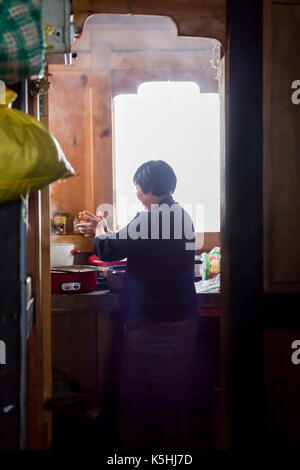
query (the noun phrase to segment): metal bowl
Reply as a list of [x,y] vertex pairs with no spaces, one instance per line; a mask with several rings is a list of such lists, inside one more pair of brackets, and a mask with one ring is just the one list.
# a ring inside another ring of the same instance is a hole
[[107,279],[108,289],[112,291],[113,292],[120,292],[123,290],[125,277],[126,270],[124,266],[111,266],[107,268]]

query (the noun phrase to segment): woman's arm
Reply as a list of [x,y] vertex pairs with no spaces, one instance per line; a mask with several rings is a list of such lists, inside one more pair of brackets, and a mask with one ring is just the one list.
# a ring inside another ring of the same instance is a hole
[[130,239],[132,225],[135,223],[139,215],[139,212],[132,221],[126,226],[117,232],[112,232],[109,234],[104,232],[100,224],[98,225],[94,242],[94,249],[97,255],[101,260],[106,261],[117,261],[126,258],[129,254],[131,238]]
[[103,261],[117,261],[126,258],[128,255],[129,248],[130,226],[139,215],[139,212],[132,221],[125,227],[118,232],[114,232],[108,229],[106,221],[103,217],[99,217],[92,214],[87,211],[83,211],[79,215],[82,222],[78,225],[80,232],[85,236],[95,236],[94,245],[94,250],[97,256]]
[[128,240],[119,238],[119,232],[114,232],[109,235],[105,234],[101,234],[100,236],[96,236],[94,242],[94,250],[97,256],[103,261],[118,261],[123,259],[128,256]]
[[[79,212],[79,216],[80,222],[77,226],[81,234],[85,236],[96,236],[100,235],[103,233],[109,234],[113,232],[108,229],[107,220],[101,215],[97,216],[88,211]],[[97,235],[96,234],[97,231]]]

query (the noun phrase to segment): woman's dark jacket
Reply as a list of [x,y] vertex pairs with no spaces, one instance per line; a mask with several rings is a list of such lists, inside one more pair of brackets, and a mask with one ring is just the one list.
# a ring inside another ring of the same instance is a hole
[[123,295],[122,308],[126,323],[128,327],[136,327],[145,323],[178,321],[196,316],[197,302],[194,281],[195,237],[193,224],[189,214],[170,196],[162,200],[153,210],[138,213],[132,221],[123,229],[110,235],[105,235],[95,238],[94,249],[98,257],[104,261],[115,261],[127,258],[125,283]]

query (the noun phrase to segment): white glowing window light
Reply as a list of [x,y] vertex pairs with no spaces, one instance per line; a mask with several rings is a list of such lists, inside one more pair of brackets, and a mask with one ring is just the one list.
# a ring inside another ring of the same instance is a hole
[[171,165],[175,172],[178,180],[174,198],[189,211],[193,218],[197,232],[220,232],[220,106],[219,95],[214,93],[201,93],[197,84],[190,82],[147,82],[139,86],[137,94],[128,94],[118,95],[114,99],[115,177],[115,199],[117,211],[117,226],[124,227],[137,211],[144,210],[136,198],[136,192],[132,179],[135,170],[143,163],[149,160],[164,160]]

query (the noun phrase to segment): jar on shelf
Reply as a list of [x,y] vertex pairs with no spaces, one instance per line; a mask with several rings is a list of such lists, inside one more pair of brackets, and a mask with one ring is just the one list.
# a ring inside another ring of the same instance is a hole
[[78,224],[80,223],[80,220],[78,216],[75,216],[73,220],[73,233],[79,234],[80,232],[78,228]]
[[66,227],[67,229],[67,218],[69,214],[67,213],[58,212],[54,212],[53,217],[53,224],[54,232],[58,235],[65,235],[67,232]]

